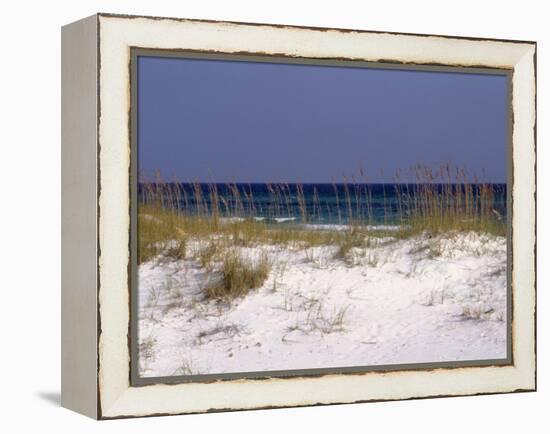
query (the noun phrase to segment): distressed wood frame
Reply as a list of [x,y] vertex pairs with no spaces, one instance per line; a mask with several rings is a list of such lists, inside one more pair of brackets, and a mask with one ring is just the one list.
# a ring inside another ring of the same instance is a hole
[[[283,26],[98,14],[63,27],[62,36],[62,220],[62,405],[97,419],[265,408],[528,391],[536,390],[536,280],[535,276],[536,232],[536,43],[526,41],[513,41]],[[475,366],[431,369],[380,371],[264,379],[238,379],[171,384],[132,386],[130,375],[129,325],[130,321],[130,98],[130,62],[132,47],[245,55],[278,56],[296,59],[339,60],[430,66],[506,69],[512,71],[513,215],[512,289],[513,293],[512,363],[504,366]]]

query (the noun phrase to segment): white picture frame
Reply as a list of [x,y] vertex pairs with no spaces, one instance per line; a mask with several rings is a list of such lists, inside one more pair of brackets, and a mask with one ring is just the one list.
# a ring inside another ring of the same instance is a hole
[[[62,186],[63,190],[62,291],[62,405],[92,418],[103,419],[326,404],[531,391],[536,390],[536,342],[535,337],[536,293],[535,265],[536,239],[536,44],[532,42],[420,35],[162,18],[97,14],[64,27],[62,34]],[[130,270],[131,94],[131,48],[192,51],[219,54],[281,56],[296,59],[340,60],[409,65],[475,68],[499,68],[511,71],[512,91],[512,193],[511,288],[512,292],[511,361],[505,365],[447,367],[432,369],[379,370],[349,373],[332,373],[260,379],[246,378],[167,384],[132,385],[130,372],[131,276]]]

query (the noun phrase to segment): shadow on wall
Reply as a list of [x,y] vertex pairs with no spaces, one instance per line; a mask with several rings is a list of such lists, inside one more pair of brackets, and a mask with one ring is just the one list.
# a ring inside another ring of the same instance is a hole
[[56,391],[57,392],[38,392],[37,396],[51,405],[53,405],[57,407],[61,406],[61,393]]

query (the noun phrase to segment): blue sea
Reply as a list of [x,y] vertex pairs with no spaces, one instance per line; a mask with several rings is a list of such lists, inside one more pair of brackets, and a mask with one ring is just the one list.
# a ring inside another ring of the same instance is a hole
[[[217,210],[220,217],[233,218],[252,218],[274,223],[348,224],[352,220],[376,225],[389,224],[399,224],[402,218],[407,216],[408,206],[420,197],[419,192],[425,186],[440,194],[449,187],[457,191],[464,190],[465,186],[461,184],[344,184],[268,184],[264,183],[236,184],[140,183],[138,187],[138,195],[140,203],[161,200],[164,206],[179,209],[182,213],[208,215]],[[507,203],[506,184],[484,184],[494,192],[492,203],[484,204],[494,210],[494,215],[505,220],[507,212]],[[482,187],[480,184],[469,184],[474,200],[479,200]]]

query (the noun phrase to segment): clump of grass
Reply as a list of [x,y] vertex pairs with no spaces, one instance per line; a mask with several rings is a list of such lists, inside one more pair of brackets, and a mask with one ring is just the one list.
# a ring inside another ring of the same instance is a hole
[[272,292],[277,292],[279,286],[282,282],[284,280],[284,276],[288,267],[288,261],[281,261],[283,262],[279,262],[275,270],[274,276],[273,277],[272,288]]
[[224,258],[221,273],[221,279],[217,282],[205,288],[205,292],[208,298],[218,299],[222,298],[234,298],[245,295],[250,291],[263,285],[267,278],[271,269],[271,265],[266,254],[262,254],[257,261],[244,258],[232,250]]
[[187,238],[181,238],[176,240],[172,240],[171,242],[164,252],[164,256],[171,259],[176,260],[183,260],[186,258],[187,248]]
[[464,305],[462,308],[462,316],[467,319],[470,319],[477,320],[481,319],[483,313],[481,307],[478,305]]
[[371,254],[370,252],[366,257],[366,264],[367,264],[371,267],[377,267],[380,260],[380,258],[375,254]]
[[140,205],[140,209],[138,215],[138,263],[146,262],[163,253],[168,255],[185,256],[185,249],[187,240],[187,236],[184,230],[184,219],[177,212],[167,209]]
[[428,253],[427,257],[431,259],[437,258],[442,256],[444,249],[442,245],[441,240],[431,240],[428,245]]
[[344,319],[349,306],[345,306],[334,310],[332,314],[328,317],[327,321],[328,327],[324,329],[324,333],[331,333],[337,331],[344,331]]
[[355,228],[350,231],[346,231],[341,235],[343,235],[338,241],[338,250],[335,252],[334,257],[335,259],[346,260],[348,256],[350,251],[354,248],[358,248],[365,247],[367,241],[366,234],[362,232]]
[[314,249],[310,247],[306,247],[304,251],[304,258],[305,262],[310,263],[314,263],[316,259],[316,257]]
[[191,356],[187,356],[189,357],[183,357],[181,360],[179,365],[173,373],[172,375],[191,375],[196,374]]
[[138,349],[140,357],[143,362],[148,362],[154,360],[156,355],[155,348],[157,341],[156,337],[151,334],[140,341]]
[[353,247],[355,246],[353,242],[351,242],[348,240],[344,240],[339,246],[337,251],[334,254],[334,258],[344,260],[347,256]]
[[344,306],[337,309],[335,307],[332,312],[326,312],[324,311],[322,302],[317,302],[310,305],[306,321],[306,330],[313,331],[317,330],[323,334],[329,334],[344,331],[345,315],[350,306]]
[[197,252],[195,256],[202,268],[212,269],[212,264],[214,260],[220,256],[223,251],[223,248],[221,244],[215,240],[210,240],[208,244]]

